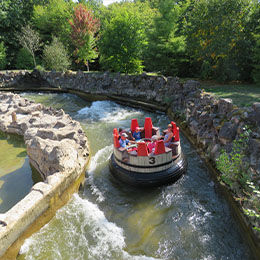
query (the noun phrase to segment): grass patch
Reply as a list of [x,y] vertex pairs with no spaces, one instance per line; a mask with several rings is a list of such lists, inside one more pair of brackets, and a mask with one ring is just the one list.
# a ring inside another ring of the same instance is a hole
[[252,84],[219,84],[215,83],[201,82],[201,87],[207,92],[209,92],[215,95],[216,97],[221,98],[231,98],[233,101],[233,103],[239,106],[250,106],[255,102],[260,102],[260,86],[259,86]]

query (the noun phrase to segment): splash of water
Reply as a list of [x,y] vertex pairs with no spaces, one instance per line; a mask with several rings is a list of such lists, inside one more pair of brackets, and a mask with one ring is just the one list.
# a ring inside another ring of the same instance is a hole
[[75,194],[71,202],[57,212],[56,216],[50,223],[46,225],[37,233],[25,241],[24,245],[20,248],[20,254],[23,254],[26,260],[32,260],[36,259],[41,260],[49,260],[53,259],[57,260],[70,259],[76,259],[80,260],[87,259],[99,260],[103,259],[110,260],[153,260],[154,258],[143,256],[133,256],[129,254],[124,250],[125,246],[125,240],[123,230],[115,224],[107,220],[103,212],[98,207],[98,206],[85,199],[80,198],[79,195]]
[[141,113],[141,111],[136,111],[135,109],[125,108],[111,101],[94,101],[90,107],[86,107],[78,111],[78,117],[81,118],[86,118],[91,120],[92,121],[98,121],[117,122],[123,120],[134,115],[142,114]]
[[92,191],[92,194],[97,196],[97,201],[100,202],[104,201],[105,199],[101,190],[95,185],[94,180],[94,174],[97,167],[104,163],[108,161],[111,154],[112,153],[113,145],[109,145],[101,149],[91,158],[90,165],[88,171],[87,183],[89,183]]

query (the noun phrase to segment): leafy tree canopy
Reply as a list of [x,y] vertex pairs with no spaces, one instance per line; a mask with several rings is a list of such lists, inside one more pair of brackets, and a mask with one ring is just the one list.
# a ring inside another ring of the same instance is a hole
[[33,13],[33,22],[35,26],[39,31],[44,42],[50,42],[53,36],[59,37],[62,42],[67,46],[71,44],[69,35],[70,33],[70,26],[68,20],[72,18],[73,12],[73,8],[76,4],[71,0],[49,0],[47,5],[35,5]]
[[178,28],[178,22],[180,18],[183,8],[182,6],[170,0],[167,0],[156,3],[158,10],[157,15],[154,20],[154,24],[152,29],[149,34],[149,42],[148,47],[146,53],[145,64],[148,70],[159,71],[164,74],[169,75],[173,75],[177,73],[181,64],[181,62],[185,60],[184,54],[186,45],[184,36],[178,36],[176,32],[177,32]]
[[188,16],[186,27],[187,28],[188,44],[188,49],[189,53],[193,58],[201,76],[205,78],[216,78],[222,80],[232,80],[244,78],[248,76],[246,70],[249,66],[250,48],[251,43],[249,38],[247,37],[245,25],[246,21],[249,17],[250,4],[253,1],[247,0],[201,0],[199,1],[195,1],[192,9]]
[[16,38],[17,32],[20,32],[22,27],[29,23],[31,20],[33,8],[35,1],[31,0],[5,0],[0,2],[0,41],[4,41],[7,51],[7,65],[10,67],[14,66],[16,54],[20,48],[19,43]]
[[[150,18],[148,12],[144,11],[145,9],[143,5],[136,5],[133,3],[125,2],[123,3],[116,3],[109,6],[103,13],[101,37],[99,45],[101,56],[101,63],[105,69],[127,73],[134,73],[141,72],[143,68],[143,50],[147,44],[146,32],[149,28],[153,14],[154,13],[150,12]],[[142,18],[147,17],[147,20]]]
[[3,70],[5,68],[6,64],[6,51],[4,45],[4,43],[2,42],[0,42],[0,70]]

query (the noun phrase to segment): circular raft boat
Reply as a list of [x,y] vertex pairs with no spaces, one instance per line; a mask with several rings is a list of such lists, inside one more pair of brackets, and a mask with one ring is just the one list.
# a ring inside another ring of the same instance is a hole
[[[185,157],[181,150],[179,133],[179,129],[174,122],[171,122],[173,135],[169,148],[165,146],[163,140],[160,140],[159,128],[153,127],[151,118],[146,118],[144,127],[142,128],[140,133],[142,139],[135,143],[126,147],[127,148],[120,147],[119,139],[121,138],[116,128],[114,129],[113,136],[114,149],[110,159],[109,165],[112,175],[118,180],[127,184],[139,187],[149,187],[172,183],[181,177],[186,170],[187,164]],[[138,125],[137,119],[132,119],[130,131],[124,130],[121,132],[125,133],[130,141],[134,139],[132,135]],[[157,136],[157,140],[154,145],[154,149],[149,153],[148,147],[153,135]]]

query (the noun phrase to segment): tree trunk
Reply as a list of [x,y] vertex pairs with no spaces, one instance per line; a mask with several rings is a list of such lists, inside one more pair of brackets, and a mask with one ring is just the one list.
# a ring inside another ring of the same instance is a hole
[[89,64],[88,59],[86,63],[87,69],[88,73],[89,71]]
[[36,68],[36,62],[35,58],[34,53],[32,53],[34,64],[34,68]]

